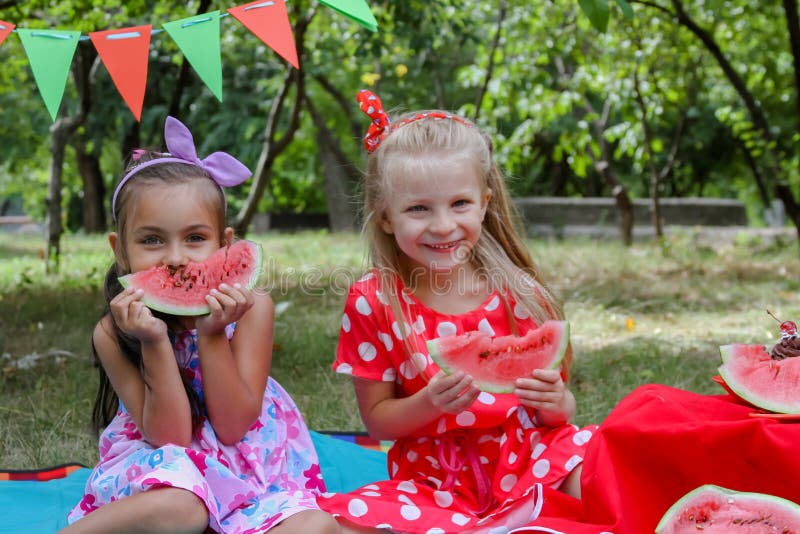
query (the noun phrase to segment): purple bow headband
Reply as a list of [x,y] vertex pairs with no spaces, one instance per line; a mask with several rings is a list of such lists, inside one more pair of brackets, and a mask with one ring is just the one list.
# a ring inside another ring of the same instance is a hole
[[[121,179],[116,188],[112,200],[112,215],[116,222],[115,207],[118,195],[125,183],[135,176],[140,170],[154,165],[166,163],[180,163],[198,166],[206,172],[221,189],[241,184],[250,177],[252,173],[247,167],[234,157],[227,153],[219,151],[211,154],[202,160],[198,158],[191,133],[185,125],[175,118],[168,116],[165,123],[165,141],[169,153],[166,157],[156,158],[137,165],[132,169]],[[142,154],[134,150],[134,159],[139,159],[135,156]]]

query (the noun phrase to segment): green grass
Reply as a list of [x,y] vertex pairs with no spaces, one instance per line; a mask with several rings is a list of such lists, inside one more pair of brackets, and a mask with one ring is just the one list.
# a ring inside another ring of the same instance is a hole
[[[620,399],[640,384],[657,382],[703,393],[721,393],[721,389],[711,381],[719,361],[717,345],[734,342],[775,342],[779,326],[763,311],[768,308],[784,319],[800,320],[800,302],[795,298],[800,287],[800,264],[795,243],[764,243],[742,236],[731,243],[713,243],[691,231],[661,242],[641,242],[628,249],[614,242],[537,240],[528,242],[538,263],[564,301],[576,356],[571,386],[578,400],[577,424],[600,422]],[[96,462],[96,441],[88,426],[98,378],[89,349],[89,335],[103,308],[100,286],[111,257],[104,236],[68,236],[64,241],[60,273],[46,276],[40,254],[45,240],[36,236],[19,237],[0,233],[0,468],[34,468],[75,461],[90,465]],[[321,232],[251,236],[269,255],[264,282],[283,311],[276,318],[273,375],[295,399],[311,428],[362,430],[349,379],[331,372],[346,284],[363,270],[363,247],[357,235],[331,235]],[[19,363],[36,360],[29,368]]]

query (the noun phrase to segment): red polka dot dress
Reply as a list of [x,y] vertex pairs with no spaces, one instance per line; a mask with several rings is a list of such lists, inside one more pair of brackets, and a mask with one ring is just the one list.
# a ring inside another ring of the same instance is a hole
[[[484,531],[497,527],[511,528],[531,523],[541,511],[543,490],[558,486],[571,471],[582,462],[586,446],[596,427],[578,428],[572,425],[553,427],[537,426],[533,411],[520,405],[515,395],[482,392],[472,406],[458,414],[444,414],[415,434],[397,440],[388,452],[388,469],[390,480],[376,482],[346,494],[327,494],[318,500],[322,509],[360,525],[390,529],[394,531],[429,533]],[[442,314],[423,305],[398,282],[406,319],[397,321],[380,289],[378,276],[372,270],[351,287],[342,318],[339,345],[334,368],[337,372],[365,379],[395,383],[398,396],[409,396],[421,389],[439,369],[424,349],[426,340],[478,330],[497,336],[509,335],[511,326],[507,309],[513,311],[520,334],[537,325],[510,299],[508,308],[499,293],[492,294],[478,308],[461,315]],[[412,361],[407,357],[406,346],[412,347]]]

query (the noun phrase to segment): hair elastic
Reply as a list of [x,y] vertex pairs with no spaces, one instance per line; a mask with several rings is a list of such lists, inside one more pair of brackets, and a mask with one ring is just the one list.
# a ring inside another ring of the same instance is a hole
[[450,119],[469,127],[474,126],[460,117],[449,113],[435,111],[420,113],[402,120],[392,127],[390,119],[384,110],[380,98],[368,89],[363,89],[358,92],[357,97],[361,110],[373,120],[364,139],[365,147],[368,152],[373,152],[391,131],[404,125],[423,119],[431,118],[436,119]]
[[[225,197],[223,188],[241,184],[251,176],[251,171],[242,163],[230,154],[220,151],[212,153],[202,160],[198,158],[192,135],[188,128],[176,118],[168,116],[165,123],[165,142],[169,153],[162,157],[146,161],[132,168],[120,181],[116,187],[112,200],[112,216],[116,223],[116,200],[123,186],[140,171],[153,165],[169,163],[180,163],[197,166],[207,173],[210,177],[223,191],[223,200]],[[133,151],[133,161],[139,160],[142,155],[142,151],[138,149]]]

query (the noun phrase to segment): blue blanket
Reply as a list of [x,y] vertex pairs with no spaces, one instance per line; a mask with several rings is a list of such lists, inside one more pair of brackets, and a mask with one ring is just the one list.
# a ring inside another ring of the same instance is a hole
[[[51,534],[66,526],[66,515],[81,498],[90,469],[84,468],[70,473],[67,477],[46,481],[0,481],[0,534]],[[312,438],[319,456],[322,474],[329,492],[347,492],[374,481],[388,478],[385,453],[360,446],[347,441],[312,431]]]

